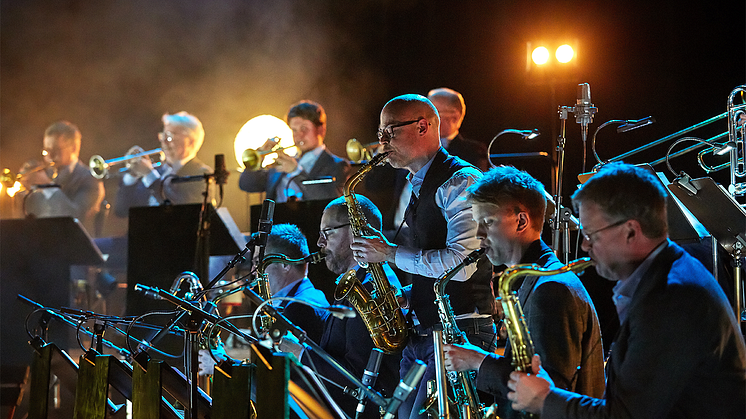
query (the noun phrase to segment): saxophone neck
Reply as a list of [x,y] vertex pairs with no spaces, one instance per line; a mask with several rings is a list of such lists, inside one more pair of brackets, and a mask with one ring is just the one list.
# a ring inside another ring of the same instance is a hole
[[483,256],[486,251],[484,248],[480,248],[469,253],[460,264],[457,265],[445,272],[439,279],[435,281],[434,289],[436,296],[441,297],[444,293],[445,287],[450,280],[462,269],[478,261]]

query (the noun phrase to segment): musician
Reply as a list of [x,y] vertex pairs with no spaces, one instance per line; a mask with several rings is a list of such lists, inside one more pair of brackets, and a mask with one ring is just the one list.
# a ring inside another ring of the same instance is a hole
[[462,94],[452,89],[445,87],[429,90],[427,97],[437,109],[440,119],[440,128],[439,128],[441,144],[447,150],[449,154],[457,156],[472,164],[483,171],[487,171],[490,167],[487,155],[487,147],[484,143],[464,137],[460,131],[466,112],[466,106]]
[[[44,133],[43,148],[44,164],[50,166],[48,170],[37,170],[25,180],[24,186],[32,192],[25,199],[25,213],[39,217],[56,217],[67,216],[77,218],[88,227],[94,215],[98,213],[105,194],[103,183],[92,176],[87,166],[79,161],[82,135],[77,126],[67,121],[58,121],[49,126]],[[34,168],[24,167],[24,171],[34,170]]]
[[[374,290],[371,275],[361,268],[354,256],[350,245],[353,239],[346,201],[342,196],[330,202],[324,210],[320,224],[320,236],[317,244],[326,255],[325,262],[330,271],[340,276],[355,269],[357,277],[369,291]],[[354,375],[361,378],[374,345],[362,318],[358,315],[354,318],[339,319],[329,316],[326,321],[325,332],[321,340],[320,345]],[[383,355],[375,388],[390,397],[399,380],[398,370],[401,354]],[[380,231],[382,221],[381,211],[367,198],[357,193],[356,198],[369,224]],[[348,395],[344,395],[336,388],[328,386],[333,397],[347,414],[354,418],[357,401]],[[346,384],[346,380],[334,370],[322,362],[314,362],[321,374],[340,384]],[[386,262],[382,266],[390,285],[398,290],[401,286],[394,272]],[[374,419],[380,418],[379,408],[369,401],[362,417]],[[352,307],[348,300],[335,302]]]
[[[162,166],[154,167],[149,157],[145,156],[134,161],[130,166],[128,171],[122,178],[114,205],[114,213],[120,217],[128,217],[130,207],[155,206],[168,202],[174,204],[202,203],[206,189],[205,181],[173,182],[175,177],[211,174],[213,170],[198,158],[197,154],[204,141],[205,133],[201,121],[195,116],[183,111],[175,114],[167,114],[162,115],[163,131],[157,135],[165,158]],[[127,154],[134,154],[143,150],[139,147],[135,146]]]
[[[268,275],[272,297],[286,297],[299,299],[323,307],[328,306],[328,302],[323,292],[315,288],[307,276],[308,272],[308,263],[293,264],[279,263],[273,263],[268,265],[265,272]],[[271,232],[268,236],[265,251],[265,257],[271,255],[283,255],[288,259],[301,259],[306,257],[310,254],[306,237],[296,225],[290,224],[278,224],[272,226]],[[304,304],[290,301],[278,301],[274,306],[283,308],[283,313],[287,318],[306,332],[309,338],[315,342],[319,342],[323,333],[325,313]]]
[[[426,386],[421,384],[435,377],[432,330],[439,321],[433,288],[434,280],[450,268],[459,264],[467,254],[480,247],[476,236],[477,224],[472,218],[471,204],[466,200],[466,189],[482,177],[481,171],[457,157],[449,155],[440,144],[439,119],[435,106],[425,97],[413,94],[395,97],[385,105],[381,113],[378,137],[391,165],[396,168],[405,168],[410,172],[408,179],[414,189],[405,219],[409,227],[409,238],[414,245],[408,246],[392,243],[379,232],[371,236],[355,237],[352,246],[358,261],[373,263],[384,262],[395,263],[398,268],[414,275],[407,300],[415,330],[404,352],[399,374],[403,378],[416,359],[423,360],[428,366],[414,398],[410,397],[399,410],[399,418],[426,417],[417,414],[426,397]],[[460,329],[465,332],[471,341],[487,350],[494,350],[495,328],[491,316],[494,301],[490,286],[491,269],[485,261],[477,266],[470,265],[455,275],[446,288]]]
[[[569,272],[560,275],[546,276],[527,275],[517,287],[518,296],[535,349],[545,361],[545,367],[558,387],[601,398],[604,389],[603,348],[599,323],[594,306],[584,286],[575,274]],[[563,266],[553,252],[541,239],[546,203],[543,185],[527,173],[510,166],[498,166],[487,172],[481,180],[469,188],[469,198],[478,227],[477,234],[489,260],[494,266],[524,264],[536,264],[543,268],[553,270]],[[446,369],[456,371],[477,370],[477,388],[496,395],[500,418],[517,417],[507,400],[507,378],[512,369],[512,349],[509,344],[504,357],[490,353],[472,345],[444,345]]]
[[[239,180],[239,188],[247,192],[266,192],[266,198],[281,203],[290,200],[328,200],[340,196],[350,167],[347,161],[329,152],[324,143],[327,126],[327,116],[322,106],[316,102],[304,100],[292,106],[285,119],[292,130],[294,142],[300,152],[299,159],[288,155],[282,150],[277,151],[278,156],[274,164],[269,168],[256,171],[244,170]],[[269,140],[257,151],[268,151],[276,145],[273,140]],[[318,180],[327,181],[319,183],[303,183]]]
[[613,342],[608,365],[608,379],[604,398],[593,398],[568,391],[556,386],[541,365],[544,359],[534,356],[533,369],[538,374],[511,373],[508,398],[513,402],[513,408],[541,414],[542,418],[597,418],[618,417],[657,418],[746,417],[746,348],[735,316],[722,290],[708,270],[667,237],[666,192],[657,180],[645,170],[622,163],[607,164],[574,194],[572,200],[583,227],[582,247],[596,263],[599,275],[616,282],[613,299],[622,325]]

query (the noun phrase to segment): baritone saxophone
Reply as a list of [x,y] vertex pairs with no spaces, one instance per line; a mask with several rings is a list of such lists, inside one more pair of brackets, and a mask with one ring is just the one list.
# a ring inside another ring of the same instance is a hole
[[[388,354],[400,352],[407,343],[407,323],[396,296],[396,291],[390,284],[381,263],[371,263],[364,266],[371,275],[374,289],[372,293],[365,288],[357,277],[355,270],[350,270],[341,277],[337,284],[334,295],[335,299],[339,300],[346,298],[353,306],[361,317],[370,333],[375,346]],[[367,173],[376,166],[385,164],[388,152],[378,154],[347,180],[344,186],[344,198],[347,206],[351,230],[354,236],[359,237],[370,232],[368,222],[357,200],[354,189]]]

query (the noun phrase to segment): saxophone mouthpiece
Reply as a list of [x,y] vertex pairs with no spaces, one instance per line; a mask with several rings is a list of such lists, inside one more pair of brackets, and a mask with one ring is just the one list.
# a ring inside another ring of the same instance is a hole
[[304,257],[304,262],[313,263],[317,263],[321,261],[325,258],[326,254],[322,252],[324,251],[320,251],[311,254],[305,258]]
[[466,257],[464,261],[464,266],[471,264],[475,262],[482,256],[486,253],[486,248],[481,248],[476,250],[475,250],[468,255]]

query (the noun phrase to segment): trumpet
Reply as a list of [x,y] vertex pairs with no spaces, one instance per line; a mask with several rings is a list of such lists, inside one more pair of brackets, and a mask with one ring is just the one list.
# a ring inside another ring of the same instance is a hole
[[161,155],[160,156],[159,162],[153,163],[156,167],[160,165],[163,159],[162,148],[157,148],[155,149],[126,155],[122,157],[105,160],[99,155],[92,156],[89,161],[89,167],[92,176],[98,179],[103,179],[108,177],[110,168],[119,164],[123,164],[126,166],[120,169],[121,172],[127,171],[136,159],[157,154]]
[[353,138],[346,143],[346,150],[348,158],[354,163],[360,163],[364,161],[369,161],[372,157],[371,150],[379,145],[378,141],[370,143],[364,145],[360,143],[357,139]]
[[[22,169],[19,173],[15,174],[8,168],[3,169],[0,175],[0,185],[6,189],[6,193],[11,197],[25,189],[20,182],[26,176],[50,168],[55,168],[55,162],[48,162],[28,169]],[[55,169],[52,179],[56,178],[57,173]]]
[[246,170],[255,171],[261,169],[263,160],[265,156],[279,151],[289,149],[298,146],[294,145],[284,147],[280,147],[280,137],[274,137],[269,140],[275,140],[276,144],[269,150],[246,149],[242,154],[242,161],[246,169]]

